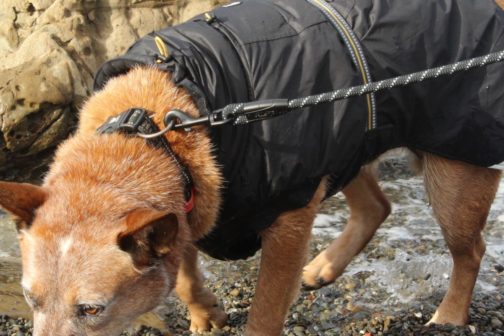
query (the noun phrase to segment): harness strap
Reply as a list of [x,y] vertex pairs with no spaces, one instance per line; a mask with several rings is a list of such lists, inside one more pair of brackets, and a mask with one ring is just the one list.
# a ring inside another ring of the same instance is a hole
[[[117,132],[128,135],[136,135],[139,133],[146,134],[150,134],[159,132],[159,128],[154,122],[145,109],[139,108],[131,108],[116,116],[111,117],[101,126],[97,130],[97,134],[109,134]],[[173,151],[165,136],[159,136],[152,138],[146,139],[148,144],[156,148],[163,148],[167,154],[171,157],[179,169],[183,178],[184,186],[185,212],[188,213],[194,208],[194,196],[195,190],[193,180],[188,168]]]

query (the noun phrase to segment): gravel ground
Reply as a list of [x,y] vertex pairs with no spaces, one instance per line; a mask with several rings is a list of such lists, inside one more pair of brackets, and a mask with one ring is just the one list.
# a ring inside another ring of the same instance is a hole
[[[487,336],[504,335],[504,296],[501,288],[500,293],[476,293],[470,312],[470,323],[467,327],[437,326],[424,327],[442,297],[444,290],[440,290],[427,297],[418,298],[409,303],[394,305],[379,303],[386,302],[390,294],[383,289],[369,286],[367,280],[372,273],[363,271],[351,276],[344,276],[334,284],[317,291],[302,292],[300,296],[291,309],[285,328],[284,334],[290,336],[315,335],[364,335],[368,336],[383,335],[483,335]],[[242,262],[235,263],[231,266],[216,262],[207,263],[208,268],[221,270],[221,274],[228,274],[216,280],[210,281],[208,285],[222,300],[229,317],[229,325],[221,330],[215,330],[204,335],[238,335],[242,334],[252,297],[257,270],[257,260],[248,263]],[[186,309],[176,298],[169,298],[163,310],[166,314],[165,321],[170,327],[170,335],[192,335],[188,332],[189,322],[186,318]],[[0,336],[14,336],[31,335],[32,322],[0,315]],[[156,329],[144,327],[134,334],[125,333],[124,335],[150,336],[163,335]],[[364,305],[359,299],[367,293],[372,293],[374,303]],[[496,276],[502,276],[502,266],[495,268]],[[391,256],[383,255],[375,258],[388,258]],[[244,277],[243,269],[248,271]]]
[[[447,287],[451,260],[437,226],[432,218],[422,187],[422,181],[406,172],[404,160],[391,160],[382,167],[382,186],[393,203],[394,213],[383,225],[370,243],[335,283],[317,291],[303,291],[292,307],[283,333],[290,336],[313,335],[363,335],[367,336],[388,335],[504,335],[504,191],[502,186],[490,215],[486,231],[488,247],[477,284],[471,309],[469,325],[464,327],[440,326],[424,327],[442,298]],[[253,293],[258,269],[259,255],[247,261],[221,262],[204,257],[201,263],[208,280],[208,285],[222,300],[223,305],[229,316],[228,326],[221,330],[215,330],[204,335],[237,335],[242,334]],[[325,204],[315,223],[315,236],[312,242],[311,254],[316,256],[342,229],[347,213],[342,197],[335,197]],[[170,335],[190,335],[186,309],[176,298],[170,297],[158,312],[169,327]],[[31,335],[32,322],[19,318],[11,318],[0,314],[0,335]],[[162,335],[155,329],[143,327],[139,332],[124,335]]]

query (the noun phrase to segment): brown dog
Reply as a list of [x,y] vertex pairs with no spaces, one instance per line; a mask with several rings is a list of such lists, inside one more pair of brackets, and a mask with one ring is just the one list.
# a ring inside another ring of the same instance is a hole
[[[1,183],[0,202],[17,220],[23,259],[23,284],[28,302],[34,308],[35,335],[117,335],[136,316],[152,309],[174,288],[181,299],[188,304],[192,322],[190,330],[199,331],[225,324],[225,317],[214,296],[202,287],[202,277],[196,267],[196,250],[190,243],[204,235],[211,228],[217,212],[219,201],[220,174],[210,151],[205,129],[197,129],[185,136],[173,131],[167,135],[173,148],[190,167],[198,190],[194,211],[186,218],[179,174],[171,159],[159,149],[149,148],[141,138],[127,138],[121,135],[96,135],[96,129],[110,116],[140,104],[153,111],[175,108],[197,114],[188,96],[171,84],[167,74],[148,68],[139,68],[126,75],[110,81],[106,88],[91,98],[83,109],[78,133],[62,145],[42,188],[27,184]],[[449,290],[431,322],[460,324],[466,323],[472,291],[485,248],[481,233],[500,178],[498,171],[447,160],[428,154],[421,154],[426,184],[435,213],[441,225],[454,259],[454,268]],[[260,276],[247,327],[247,335],[279,335],[289,306],[297,291],[310,235],[311,224],[324,194],[324,182],[306,208],[283,213],[272,227],[263,232],[263,247]],[[304,269],[303,282],[312,286],[331,282],[341,274],[354,255],[363,248],[390,211],[389,203],[366,168],[343,190],[352,213],[343,234]],[[158,112],[154,117],[158,122],[164,115]],[[134,83],[146,86],[132,89]]]
[[[153,113],[153,120],[160,126],[166,110],[179,109],[195,117],[200,114],[186,91],[173,85],[169,74],[151,67],[137,67],[125,75],[110,80],[105,87],[91,98],[83,108],[77,133],[60,147],[43,186],[12,183],[0,183],[0,204],[16,218],[23,261],[23,285],[27,300],[34,311],[34,336],[117,335],[137,316],[152,309],[173,289],[188,306],[191,317],[191,331],[202,331],[225,323],[226,315],[218,306],[216,298],[202,285],[202,276],[197,268],[197,251],[193,243],[210,232],[218,216],[223,181],[221,170],[213,156],[207,129],[195,127],[192,132],[169,132],[166,136],[173,150],[190,169],[197,191],[193,210],[188,215],[184,210],[184,193],[179,168],[163,150],[149,146],[144,139],[117,134],[99,135],[95,131],[109,118],[138,105]],[[366,167],[342,190],[352,211],[344,233],[304,269],[312,222],[326,191],[326,178],[321,183],[306,207],[282,213],[270,227],[261,232],[262,244],[261,270],[246,329],[246,335],[272,336],[281,334],[285,317],[302,279],[307,286],[316,287],[332,282],[341,274],[350,261],[366,244],[390,212],[390,205]],[[449,290],[430,322],[461,325],[466,323],[473,289],[485,247],[481,233],[500,178],[500,172],[438,157],[424,152],[418,152],[432,206],[441,226],[454,260],[454,265]]]

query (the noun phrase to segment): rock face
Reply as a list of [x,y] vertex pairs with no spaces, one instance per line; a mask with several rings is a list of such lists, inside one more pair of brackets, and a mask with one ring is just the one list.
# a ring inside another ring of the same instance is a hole
[[30,0],[0,0],[0,96],[0,178],[24,180],[38,178],[50,158],[55,146],[70,134],[75,126],[79,107],[91,92],[93,75],[102,62],[122,53],[138,38],[150,32],[185,20],[226,1],[221,0]]

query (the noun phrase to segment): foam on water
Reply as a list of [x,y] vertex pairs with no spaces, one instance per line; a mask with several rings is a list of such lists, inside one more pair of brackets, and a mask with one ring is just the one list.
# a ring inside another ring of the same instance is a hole
[[391,227],[386,230],[386,234],[385,235],[387,240],[391,241],[396,240],[414,240],[415,236],[406,228],[402,227]]
[[372,288],[377,287],[384,289],[389,295],[387,301],[406,303],[418,297],[419,294],[429,296],[433,291],[446,288],[448,283],[446,279],[450,276],[445,271],[451,269],[452,262],[448,255],[440,255],[432,253],[424,256],[413,256],[403,251],[398,251],[395,256],[394,260],[379,259],[373,260],[369,260],[356,264],[351,264],[345,273],[350,275],[354,275],[360,272],[372,270],[372,275],[366,279],[366,283]]
[[[378,246],[384,249],[394,247],[395,254],[391,259],[370,257],[366,257],[366,250],[354,259],[345,272],[343,276],[353,276],[361,272],[371,272],[370,276],[366,279],[366,283],[372,283],[389,294],[388,305],[398,302],[407,303],[421,296],[428,296],[437,291],[445,291],[448,285],[452,264],[452,259],[444,242],[441,230],[434,217],[424,190],[422,178],[412,177],[379,183],[392,203],[393,212],[377,232],[373,241],[379,241]],[[489,215],[487,229],[484,233],[487,244],[487,251],[484,258],[475,290],[482,292],[495,292],[500,281],[495,277],[494,264],[504,265],[504,195],[504,179],[502,181]],[[347,210],[341,211],[343,198],[340,194],[334,201],[338,203],[336,212],[318,214],[314,224],[314,234],[335,237],[342,233],[348,214]],[[367,304],[371,304],[373,292],[365,295],[360,299]],[[407,246],[413,246],[409,251]]]
[[[392,202],[393,213],[382,226],[376,234],[387,236],[389,240],[408,240],[422,238],[422,239],[437,240],[442,239],[440,227],[436,223],[427,199],[423,190],[423,182],[419,177],[415,177],[408,179],[399,179],[395,181],[389,181],[380,183],[382,188]],[[348,212],[339,210],[332,213],[321,213],[316,216],[314,223],[314,235],[322,235],[337,236],[342,230],[348,216]],[[498,192],[489,214],[488,221],[504,222],[504,178],[500,184]],[[501,230],[496,230],[493,235],[497,234],[499,239],[487,239],[490,246],[495,243],[503,246],[504,232],[504,225]],[[340,203],[343,198],[340,194],[332,197]]]

